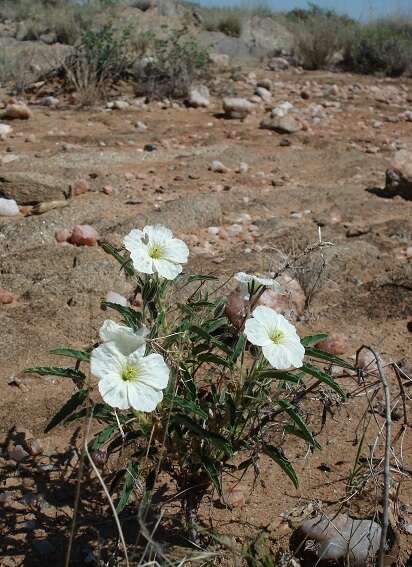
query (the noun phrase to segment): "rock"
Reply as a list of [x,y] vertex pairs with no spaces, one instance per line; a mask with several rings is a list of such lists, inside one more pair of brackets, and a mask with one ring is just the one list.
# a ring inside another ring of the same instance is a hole
[[17,445],[11,444],[8,449],[8,452],[9,458],[17,462],[19,462],[29,457],[29,453],[20,445]]
[[345,335],[337,333],[332,333],[328,338],[314,345],[319,349],[331,354],[337,355],[341,355],[345,353],[348,348],[347,339]]
[[208,107],[210,103],[209,96],[209,89],[204,85],[197,85],[199,86],[194,86],[190,88],[188,102],[189,106],[196,108],[202,107],[204,108]]
[[239,166],[236,171],[238,173],[244,174],[248,172],[249,169],[249,165],[245,162],[240,162]]
[[89,225],[76,225],[73,229],[72,233],[69,239],[70,243],[77,246],[92,246],[96,245],[99,235],[93,227]]
[[0,305],[12,304],[16,300],[16,296],[12,293],[2,288],[0,288]]
[[372,562],[379,548],[381,532],[381,526],[369,519],[354,519],[344,514],[340,514],[330,519],[322,515],[305,521],[294,535],[298,556],[306,559],[315,556],[314,563],[321,561],[347,561],[351,566],[362,567]]
[[272,108],[271,112],[271,116],[274,117],[283,117],[287,115],[288,113],[294,109],[294,106],[289,101],[285,101],[276,106],[276,107]]
[[10,170],[10,171],[0,171],[0,194],[14,199],[20,204],[46,201],[55,199],[58,200],[64,198],[64,187],[67,187],[67,183],[62,179],[49,175],[33,171],[17,172]]
[[275,57],[271,59],[270,59],[268,63],[268,66],[270,70],[275,71],[285,70],[289,68],[290,64],[288,60],[282,57]]
[[254,110],[255,106],[251,102],[244,98],[238,97],[227,97],[223,99],[223,108],[226,115],[230,118],[244,118],[248,115]]
[[230,60],[230,59],[229,55],[220,53],[209,53],[209,59],[212,63],[218,67],[225,68],[229,66]]
[[246,315],[246,310],[247,302],[241,293],[240,287],[238,287],[230,293],[227,297],[225,309],[225,314],[234,327],[240,328]]
[[267,78],[264,78],[257,81],[257,87],[261,87],[271,92],[272,91],[273,85],[271,79]]
[[242,225],[238,224],[232,224],[227,227],[227,233],[229,237],[234,237],[238,235],[242,232],[243,228]]
[[0,216],[15,216],[20,214],[19,208],[15,200],[13,199],[9,199],[1,198],[0,196]]
[[244,507],[246,503],[246,497],[245,490],[239,487],[233,486],[224,492],[222,499],[223,504],[227,506],[229,509],[240,508]]
[[412,246],[409,246],[406,250],[406,254],[407,258],[412,258]]
[[[368,372],[377,370],[377,365],[375,357],[370,350],[364,347],[357,354],[355,365],[355,367]],[[376,353],[380,362],[383,367],[384,362],[380,357],[379,353]]]
[[157,145],[155,144],[149,143],[151,144],[146,144],[144,147],[144,151],[151,152],[156,151],[157,149]]
[[39,100],[40,105],[48,107],[54,108],[58,106],[60,101],[59,100],[58,98],[51,96],[46,96]]
[[359,225],[356,224],[349,226],[346,232],[346,237],[351,238],[361,236],[370,232],[370,226],[364,225]]
[[113,186],[110,185],[106,185],[102,187],[102,192],[107,195],[112,195],[114,191]]
[[297,132],[301,130],[301,125],[296,119],[289,115],[281,117],[273,117],[265,119],[261,122],[260,127],[264,129],[268,129],[282,134],[292,134]]
[[1,116],[3,119],[12,120],[16,119],[25,120],[32,118],[32,113],[30,109],[24,104],[18,103],[9,104],[4,111]]
[[27,443],[27,447],[29,452],[31,456],[35,457],[41,455],[43,452],[43,448],[41,442],[37,439],[30,439]]
[[412,153],[406,150],[401,150],[396,153],[390,167],[386,172],[386,177],[385,190],[392,196],[399,195],[408,200],[412,200]]
[[138,131],[140,132],[144,132],[146,131],[148,127],[147,126],[144,122],[140,121],[138,121],[135,126]]
[[0,124],[0,140],[5,140],[5,139],[13,130],[11,126],[7,124]]
[[117,110],[127,110],[130,106],[128,102],[123,100],[116,100],[106,106],[108,106],[110,108]]
[[305,89],[303,89],[300,94],[301,98],[304,100],[309,100],[311,96],[309,91]]
[[117,304],[125,307],[129,306],[129,301],[122,295],[118,293],[113,291],[109,291],[106,295],[105,301],[111,303]]
[[214,160],[210,165],[210,170],[217,173],[227,173],[229,170],[223,163],[217,160]]
[[303,290],[299,282],[287,274],[283,274],[276,279],[284,291],[280,292],[268,289],[264,291],[258,303],[269,307],[293,320],[300,318],[304,314],[306,298]]
[[272,97],[271,92],[265,88],[260,86],[258,86],[255,91],[255,94],[259,97],[265,102],[269,103],[271,101]]
[[82,194],[86,193],[90,190],[90,186],[88,182],[84,179],[80,179],[80,180],[75,181],[70,187],[71,196],[78,196]]
[[62,229],[55,232],[55,238],[58,243],[68,242],[71,237],[72,233],[72,231],[68,229]]

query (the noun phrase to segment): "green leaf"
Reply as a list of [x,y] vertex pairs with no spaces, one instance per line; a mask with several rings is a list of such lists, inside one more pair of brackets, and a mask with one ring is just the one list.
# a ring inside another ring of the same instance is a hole
[[174,406],[178,408],[187,412],[193,413],[197,415],[203,419],[207,419],[208,415],[205,411],[194,402],[183,398],[171,395],[165,395],[164,399]]
[[135,479],[137,479],[138,473],[138,465],[135,463],[131,463],[125,471],[123,479],[123,485],[122,490],[120,494],[119,500],[116,507],[116,512],[119,513],[124,509],[127,504],[134,487],[135,487]]
[[291,418],[301,434],[303,439],[307,442],[313,447],[320,448],[319,443],[315,439],[300,415],[290,403],[286,401],[282,400],[278,400],[278,403],[282,409],[286,411]]
[[242,334],[239,337],[237,342],[234,348],[232,353],[231,358],[232,363],[235,363],[244,350],[247,340],[246,335]]
[[301,368],[302,371],[316,378],[320,381],[324,383],[335,391],[343,398],[345,398],[345,394],[338,384],[333,380],[331,376],[325,373],[318,368],[309,363],[304,363]]
[[324,340],[329,336],[326,334],[315,334],[317,335],[312,335],[301,338],[301,342],[303,346],[311,346],[318,343],[319,342]]
[[84,351],[80,351],[68,348],[57,348],[50,351],[51,354],[63,356],[73,358],[82,361],[88,362],[90,359],[90,354]]
[[280,371],[273,369],[269,369],[256,372],[255,376],[259,379],[269,378],[279,380],[290,382],[296,384],[300,382],[300,378],[297,376],[289,372]]
[[278,464],[290,479],[296,488],[298,488],[299,482],[298,477],[294,468],[290,462],[283,453],[282,450],[271,445],[265,444],[263,447],[263,451],[275,462]]
[[343,368],[348,368],[346,369],[354,370],[353,366],[344,360],[334,355],[318,349],[307,347],[305,350],[305,354],[316,359],[324,360],[332,363]]
[[217,365],[226,367],[230,367],[230,362],[223,358],[219,356],[212,353],[208,353],[204,354],[200,354],[198,357],[198,362],[203,362],[212,363]]
[[222,488],[217,471],[215,467],[213,462],[209,459],[203,455],[202,462],[201,466],[205,471],[219,494],[220,496],[222,493]]
[[73,412],[77,407],[81,406],[86,399],[88,394],[88,389],[83,389],[76,392],[61,408],[53,417],[49,422],[45,429],[45,433],[47,433],[56,426],[60,423],[66,418],[73,413]]
[[54,367],[32,367],[24,370],[25,373],[32,374],[38,374],[44,376],[55,376],[73,379],[75,381],[84,381],[86,377],[84,373],[79,370],[74,369],[70,368]]
[[121,270],[122,268],[128,276],[133,276],[135,272],[134,271],[131,260],[122,256],[117,249],[107,242],[100,242],[99,244],[102,249],[107,253],[116,259],[121,266]]
[[142,321],[142,314],[129,307],[122,306],[116,303],[102,301],[102,307],[110,308],[118,312],[122,317],[127,326],[128,326],[135,330],[141,327]]
[[233,452],[230,442],[221,436],[215,433],[208,431],[186,416],[181,414],[177,414],[171,417],[171,421],[178,424],[182,425],[200,437],[209,441],[213,445],[225,453],[226,455],[231,456]]
[[202,338],[208,342],[210,342],[211,338],[210,334],[202,328],[196,325],[192,325],[189,327],[189,331]]
[[94,437],[89,443],[89,451],[93,452],[99,450],[101,446],[105,444],[118,429],[117,423],[116,425],[110,425],[106,427],[94,436]]
[[187,281],[188,283],[196,281],[218,281],[219,278],[215,276],[209,275],[196,274],[188,276]]

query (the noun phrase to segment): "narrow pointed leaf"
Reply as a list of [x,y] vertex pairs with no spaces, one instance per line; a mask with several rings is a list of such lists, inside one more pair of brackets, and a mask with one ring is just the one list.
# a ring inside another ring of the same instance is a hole
[[275,462],[278,464],[290,479],[296,488],[298,488],[299,482],[298,477],[294,468],[290,462],[279,448],[273,447],[275,446],[265,444],[263,447],[263,451]]
[[90,359],[90,354],[86,352],[68,348],[57,348],[50,351],[51,354],[73,358],[82,361],[88,362]]
[[134,275],[134,271],[131,260],[122,256],[117,249],[107,242],[100,242],[99,244],[102,249],[107,253],[116,259],[121,266],[121,267],[127,275],[132,276]]
[[88,389],[83,389],[76,392],[62,407],[54,416],[49,422],[46,427],[45,432],[47,433],[56,426],[62,422],[66,418],[73,413],[74,410],[83,404],[87,397],[88,393]]
[[307,346],[309,347],[316,344],[321,341],[325,340],[328,336],[327,334],[315,334],[317,335],[312,335],[301,338],[301,342],[303,346]]
[[279,400],[278,403],[282,409],[286,411],[291,418],[301,434],[303,439],[307,441],[311,446],[315,447],[320,448],[319,444],[315,439],[300,415],[291,404],[283,400]]
[[223,437],[215,433],[210,432],[199,425],[191,419],[186,416],[179,414],[172,416],[171,421],[179,424],[184,426],[191,431],[196,434],[201,438],[208,440],[211,444],[221,450],[226,454],[230,456],[233,454],[233,450],[231,446],[230,442]]
[[116,509],[117,513],[119,513],[124,509],[128,502],[131,494],[135,486],[136,481],[138,476],[138,465],[135,463],[131,463],[125,471],[124,476],[123,482],[123,486],[121,491],[119,500],[117,504]]
[[44,376],[55,376],[73,379],[73,380],[78,381],[83,381],[86,377],[84,373],[79,370],[74,369],[70,368],[56,367],[34,367],[23,370],[25,373],[32,374],[38,374]]
[[349,369],[354,371],[354,367],[346,361],[337,356],[315,348],[307,347],[305,350],[306,355],[316,359],[324,360],[331,363],[335,364],[340,367]]
[[322,371],[318,368],[309,363],[304,363],[301,368],[303,372],[309,374],[324,383],[339,394],[343,398],[345,398],[345,394],[338,384],[335,382],[331,376]]
[[164,399],[168,401],[179,409],[189,413],[193,413],[197,415],[203,419],[207,419],[208,415],[205,411],[194,402],[186,399],[171,395],[165,395]]

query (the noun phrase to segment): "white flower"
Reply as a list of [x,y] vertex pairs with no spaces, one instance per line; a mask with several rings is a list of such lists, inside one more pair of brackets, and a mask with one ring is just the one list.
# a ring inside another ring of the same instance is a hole
[[104,343],[113,343],[116,348],[124,355],[126,356],[137,350],[144,356],[145,350],[145,338],[148,333],[148,329],[144,326],[135,331],[128,327],[110,320],[105,320],[99,332],[100,337]]
[[292,367],[297,368],[302,367],[305,350],[301,342],[294,326],[287,321],[285,317],[268,307],[264,306],[258,306],[253,312],[253,316],[246,321],[245,326],[245,333],[249,341],[253,344],[262,347],[262,352],[265,357],[273,368],[284,370]]
[[159,225],[154,226],[146,226],[143,231],[136,229],[132,230],[124,239],[124,245],[129,252],[135,269],[140,272],[148,274],[158,273],[162,277],[169,280],[175,279],[182,270],[181,264],[186,263],[188,258],[189,250],[186,244],[181,240],[174,238],[172,232],[168,229]]
[[106,403],[115,408],[124,409],[132,408],[138,411],[147,412],[153,411],[163,398],[162,390],[167,386],[169,378],[169,369],[160,354],[154,353],[144,357],[138,349],[126,356],[119,351],[112,341],[101,345],[91,352],[91,371],[99,380],[98,388],[103,399]]

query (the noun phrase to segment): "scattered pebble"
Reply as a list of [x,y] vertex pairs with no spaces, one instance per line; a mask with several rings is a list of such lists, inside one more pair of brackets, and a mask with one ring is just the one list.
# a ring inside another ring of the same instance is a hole
[[97,232],[92,226],[88,225],[76,225],[74,228],[68,241],[72,244],[78,246],[95,246],[99,238],[99,234]]
[[78,196],[82,194],[86,193],[90,190],[90,186],[88,182],[83,179],[81,179],[76,181],[72,184],[70,188],[72,197],[73,196]]
[[16,300],[16,296],[12,293],[2,288],[0,288],[0,305],[5,305],[14,303]]
[[18,206],[15,200],[14,199],[10,199],[0,198],[0,216],[16,216],[20,214],[20,211]]

